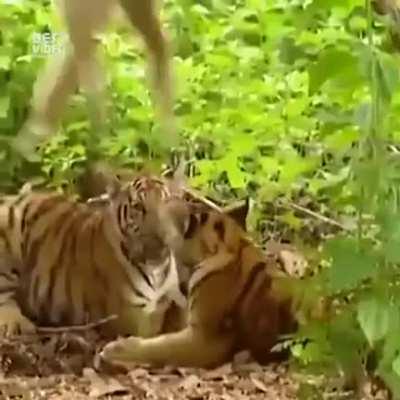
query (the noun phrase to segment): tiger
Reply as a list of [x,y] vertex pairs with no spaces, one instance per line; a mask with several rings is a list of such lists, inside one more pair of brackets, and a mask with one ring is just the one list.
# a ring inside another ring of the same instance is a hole
[[[108,363],[121,365],[129,368],[132,364],[141,363],[159,366],[166,365],[182,367],[213,368],[230,360],[236,352],[248,349],[256,360],[263,363],[279,359],[285,356],[285,352],[276,352],[272,351],[281,335],[293,333],[298,327],[297,309],[299,305],[291,289],[290,279],[281,268],[277,254],[265,254],[263,250],[252,242],[245,230],[245,221],[249,206],[248,200],[241,207],[228,210],[217,210],[173,201],[164,205],[168,208],[186,208],[186,214],[181,212],[178,219],[184,219],[181,232],[183,239],[177,246],[170,242],[179,262],[191,268],[191,276],[188,285],[187,325],[179,331],[160,334],[152,338],[141,338],[133,336],[112,341],[105,345],[99,355],[101,359]],[[314,310],[315,318],[323,317]]]
[[[100,327],[103,332],[112,336],[129,334],[146,337],[162,332],[165,326],[180,326],[180,312],[171,313],[177,321],[165,321],[168,310],[172,307],[178,310],[184,308],[186,300],[178,285],[176,259],[169,247],[165,245],[155,230],[148,229],[149,224],[157,226],[157,216],[151,207],[152,197],[161,201],[173,195],[166,182],[147,176],[139,176],[125,184],[115,181],[107,187],[108,201],[100,207],[75,200],[57,192],[40,192],[24,188],[19,194],[2,198],[0,206],[0,331],[5,336],[35,332],[40,326],[81,325],[113,315],[117,316]],[[162,217],[168,220],[168,216],[164,213]],[[174,235],[170,227],[170,235]]]

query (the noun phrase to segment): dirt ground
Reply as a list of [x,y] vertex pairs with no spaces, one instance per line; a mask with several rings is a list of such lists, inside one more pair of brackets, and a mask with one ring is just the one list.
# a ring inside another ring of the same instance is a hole
[[[200,400],[269,399],[279,400],[296,399],[354,399],[354,393],[335,390],[335,386],[322,377],[310,377],[290,371],[286,365],[271,365],[263,367],[251,361],[246,353],[241,353],[230,363],[213,370],[207,370],[167,368],[157,369],[140,366],[130,371],[124,371],[104,365],[97,365],[95,354],[104,343],[93,331],[81,334],[67,333],[18,338],[10,340],[2,340],[0,344],[0,399],[21,399],[25,400],[48,399],[86,399],[91,398],[114,399],[138,399],[177,400],[181,399]],[[386,399],[385,393],[379,391],[369,398]]]

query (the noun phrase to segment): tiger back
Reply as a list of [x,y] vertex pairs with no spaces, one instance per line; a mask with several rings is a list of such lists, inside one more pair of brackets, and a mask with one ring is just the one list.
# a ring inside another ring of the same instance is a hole
[[229,360],[236,351],[243,349],[249,349],[258,361],[268,361],[274,358],[271,348],[277,343],[279,335],[293,331],[297,326],[295,304],[291,292],[285,289],[285,282],[288,277],[282,272],[275,258],[269,257],[248,238],[242,227],[244,222],[233,218],[238,215],[236,209],[230,216],[214,210],[192,210],[189,207],[183,232],[183,242],[174,248],[179,261],[193,268],[189,284],[188,327],[180,331],[161,335],[146,339],[133,337],[117,340],[106,345],[102,352],[102,357],[107,361],[128,366],[131,362],[151,363],[149,364],[200,367],[213,367]]
[[[158,237],[151,236],[144,228],[147,223],[154,223],[155,217],[146,211],[146,197],[140,186],[140,178],[110,191],[108,204],[99,207],[77,202],[57,193],[42,193],[23,191],[17,196],[5,198],[0,208],[0,326],[5,334],[33,331],[37,325],[70,325],[83,324],[113,315],[118,316],[103,327],[105,331],[112,334],[133,334],[148,336],[160,332],[164,323],[164,314],[172,302],[169,292],[173,292],[174,300],[184,302],[184,297],[179,293],[174,256]],[[162,198],[168,194],[162,191],[162,186],[156,184],[146,191]],[[152,257],[147,256],[146,243],[153,241]],[[153,276],[156,271],[159,277]]]

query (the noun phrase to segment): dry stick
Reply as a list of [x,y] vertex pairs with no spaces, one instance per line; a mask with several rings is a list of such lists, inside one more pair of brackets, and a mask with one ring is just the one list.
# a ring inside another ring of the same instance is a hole
[[[352,231],[352,229],[330,218],[301,206],[291,202],[286,202],[281,204],[283,204],[295,209],[324,222],[337,227],[345,231]],[[221,208],[210,200],[204,197],[197,192],[192,189],[186,188],[183,190],[190,195],[204,204],[217,211],[221,212]]]
[[184,191],[197,200],[198,200],[207,206],[217,211],[221,212],[222,210],[220,207],[210,200],[201,195],[197,192],[192,189],[186,188],[185,187]]
[[329,224],[337,227],[345,231],[352,231],[352,229],[330,218],[306,208],[291,202],[284,202],[286,203],[282,203],[282,205],[286,205],[297,210],[322,221]]
[[36,331],[40,334],[62,333],[69,332],[79,332],[86,331],[104,324],[112,320],[117,318],[117,315],[111,315],[102,319],[87,324],[79,325],[66,326],[54,327],[38,327]]

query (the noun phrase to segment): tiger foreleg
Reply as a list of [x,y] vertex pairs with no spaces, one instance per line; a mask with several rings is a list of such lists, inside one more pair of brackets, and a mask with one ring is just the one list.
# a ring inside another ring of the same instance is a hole
[[165,334],[151,338],[130,337],[116,340],[106,345],[100,355],[106,361],[124,366],[128,368],[135,363],[140,363],[158,365],[170,365],[186,367],[212,367],[220,364],[226,361],[229,357],[231,353],[234,341],[233,335],[228,335],[210,336],[189,326],[183,330],[173,333]]
[[167,308],[163,304],[159,304],[151,308],[144,307],[142,314],[138,319],[137,331],[136,335],[140,337],[145,338],[153,337],[161,333]]
[[[19,274],[14,271],[18,269],[18,262],[11,257],[6,256],[2,254],[0,257],[0,336],[10,336],[16,334],[21,334],[30,333],[35,331],[35,325],[26,317],[22,313],[22,311],[16,299],[18,287],[19,287]],[[29,190],[27,187],[22,190]]]

